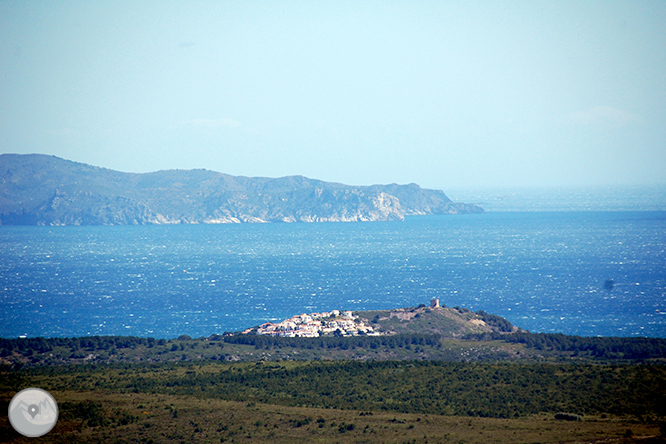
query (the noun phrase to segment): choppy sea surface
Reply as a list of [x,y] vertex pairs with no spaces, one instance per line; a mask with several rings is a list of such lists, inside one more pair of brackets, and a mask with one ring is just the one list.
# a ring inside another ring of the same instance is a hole
[[[295,224],[69,227],[0,227],[0,337],[37,336],[133,335],[166,338],[187,334],[196,337],[237,330],[302,313],[336,309],[365,310],[415,306],[437,297],[446,306],[458,306],[495,313],[530,331],[583,335],[666,337],[666,207],[658,205],[646,212],[632,206],[617,212],[587,207],[557,211],[536,207],[514,207],[515,212],[491,205],[488,213],[475,215],[411,217],[402,222]],[[611,290],[605,286],[607,280],[614,281]]]

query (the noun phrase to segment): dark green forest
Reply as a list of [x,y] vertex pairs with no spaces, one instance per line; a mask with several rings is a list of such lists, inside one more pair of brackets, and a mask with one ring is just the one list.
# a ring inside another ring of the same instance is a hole
[[95,390],[119,392],[180,395],[290,406],[466,416],[479,417],[513,418],[545,412],[551,413],[566,412],[578,415],[612,414],[659,418],[666,417],[666,367],[650,365],[472,363],[454,363],[431,361],[328,361],[318,362],[211,364],[172,363],[145,365],[130,364],[105,366],[45,367],[3,373],[3,390],[16,389],[46,379],[51,390],[61,391],[70,390],[78,391]]
[[562,351],[573,352],[577,355],[588,355],[595,358],[614,360],[612,359],[641,360],[666,358],[666,338],[652,338],[636,337],[632,338],[622,337],[586,337],[558,334],[517,332],[509,335],[490,333],[468,336],[468,339],[477,340],[500,340],[511,343],[523,344],[528,348],[544,351]]
[[586,337],[526,332],[496,333],[466,335],[462,340],[446,339],[437,334],[404,333],[395,335],[342,337],[331,336],[315,338],[290,338],[251,334],[215,335],[203,338],[192,338],[185,335],[170,340],[138,337],[108,336],[95,336],[75,338],[36,338],[0,339],[0,362],[17,368],[22,366],[53,365],[82,362],[92,354],[95,362],[114,362],[129,357],[135,360],[151,361],[196,360],[257,360],[262,358],[255,351],[260,350],[272,353],[268,359],[306,360],[313,359],[413,359],[453,361],[460,360],[559,360],[566,359],[591,360],[597,362],[663,362],[666,358],[666,338]]

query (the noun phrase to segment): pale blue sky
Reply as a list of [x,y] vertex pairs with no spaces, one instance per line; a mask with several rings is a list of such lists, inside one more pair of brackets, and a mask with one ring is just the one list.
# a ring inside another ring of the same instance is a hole
[[0,153],[43,153],[123,171],[142,172],[176,168],[205,168],[236,175],[273,177],[299,174],[324,180],[355,184],[416,182],[425,187],[637,184],[666,182],[666,1],[561,1],[349,1],[178,1],[133,1],[119,1],[0,1]]

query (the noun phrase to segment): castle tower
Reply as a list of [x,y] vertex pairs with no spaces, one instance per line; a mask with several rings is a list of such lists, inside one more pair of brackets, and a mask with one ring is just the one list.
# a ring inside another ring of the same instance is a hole
[[433,298],[432,300],[431,298],[430,307],[433,308],[439,308],[440,306],[439,299]]

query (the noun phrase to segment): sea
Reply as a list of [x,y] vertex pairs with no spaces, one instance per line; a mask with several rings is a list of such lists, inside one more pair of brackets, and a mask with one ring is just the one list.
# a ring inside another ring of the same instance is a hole
[[528,331],[590,336],[666,337],[666,186],[588,189],[455,189],[446,193],[455,200],[479,203],[487,212],[470,215],[412,216],[396,222],[121,226],[0,226],[0,337],[70,337],[96,335],[116,335],[169,338],[185,335],[201,337],[235,331],[304,313],[338,310],[374,310],[417,306],[437,297],[441,304],[497,314]]

